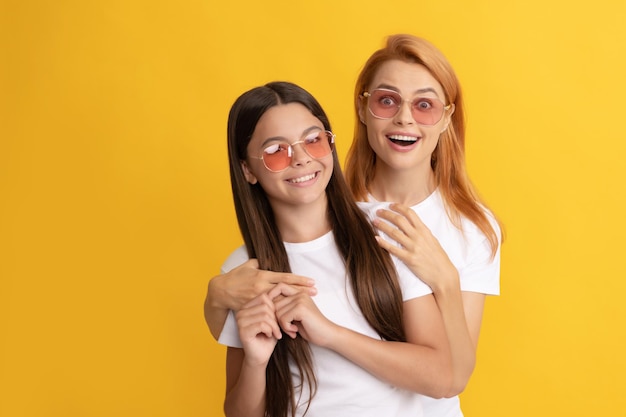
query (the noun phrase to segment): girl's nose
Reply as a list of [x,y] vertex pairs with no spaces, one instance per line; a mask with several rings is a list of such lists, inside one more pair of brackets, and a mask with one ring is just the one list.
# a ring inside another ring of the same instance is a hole
[[291,144],[292,156],[292,166],[304,165],[310,163],[311,159],[310,155],[308,154],[304,148],[304,145],[302,141]]

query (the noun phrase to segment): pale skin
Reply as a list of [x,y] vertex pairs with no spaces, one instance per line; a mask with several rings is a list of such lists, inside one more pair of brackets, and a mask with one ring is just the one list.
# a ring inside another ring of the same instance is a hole
[[[448,392],[452,374],[450,349],[434,296],[428,295],[410,300],[403,304],[406,337],[408,343],[380,341],[337,325],[329,320],[320,312],[309,294],[292,285],[281,283],[274,285],[269,292],[260,294],[245,303],[235,314],[243,349],[229,348],[227,355],[227,388],[225,411],[227,416],[263,417],[265,408],[265,370],[274,347],[281,335],[280,328],[290,337],[302,336],[309,342],[335,351],[379,378],[393,385],[434,397],[440,397]],[[267,171],[259,160],[249,159],[242,166],[247,180],[252,183],[260,182],[272,206],[281,235],[287,242],[306,242],[326,234],[331,228],[326,216],[327,206],[325,186],[332,171],[332,156],[320,159],[312,159],[298,147],[294,147],[294,155],[290,168],[283,172],[275,173]],[[286,138],[298,138],[303,128],[320,122],[303,106],[298,104],[288,104],[274,107],[267,111],[259,121],[248,148],[252,155],[258,139],[274,135],[277,130]],[[310,180],[297,182],[293,179],[311,178],[311,172],[316,176]],[[317,220],[303,222],[303,218]]]

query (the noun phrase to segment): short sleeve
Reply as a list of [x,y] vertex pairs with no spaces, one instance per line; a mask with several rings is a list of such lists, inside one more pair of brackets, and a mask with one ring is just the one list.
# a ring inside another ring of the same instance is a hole
[[460,282],[462,291],[467,291],[481,293],[489,295],[500,295],[500,245],[494,257],[492,259],[491,248],[488,241],[485,239],[472,247],[468,259],[468,263],[462,266],[459,270]]
[[239,336],[238,329],[234,313],[231,309],[228,315],[221,333],[218,340],[219,343],[230,347],[234,347],[241,348],[242,344]]
[[[469,250],[466,263],[459,268],[460,283],[462,291],[476,292],[491,295],[500,295],[500,242],[498,242],[498,247],[495,256],[492,257],[492,253],[491,246],[487,238],[481,233],[474,232],[469,238]],[[496,221],[490,216],[491,223],[496,233],[500,236],[500,229]]]
[[[231,309],[228,314],[221,333],[218,339],[218,343],[231,347],[236,347],[241,348],[242,346],[239,336],[238,329],[234,313]],[[222,266],[220,270],[222,274],[226,273],[245,262],[249,259],[245,246],[240,246],[229,256]]]
[[392,256],[397,271],[399,283],[402,290],[403,301],[407,301],[416,298],[424,296],[432,293],[432,289],[415,275],[406,265],[394,256]]

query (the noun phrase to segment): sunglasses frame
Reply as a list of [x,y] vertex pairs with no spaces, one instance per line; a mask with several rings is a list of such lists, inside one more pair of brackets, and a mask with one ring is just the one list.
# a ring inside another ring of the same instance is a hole
[[284,171],[291,166],[291,162],[293,158],[293,147],[296,145],[302,145],[302,148],[308,156],[316,160],[320,159],[332,154],[335,148],[335,139],[336,135],[332,131],[328,130],[322,130],[319,132],[324,132],[328,134],[328,143],[331,151],[327,154],[319,157],[315,157],[309,153],[306,146],[303,145],[307,142],[305,140],[301,140],[291,143],[285,142],[288,146],[288,152],[289,162],[286,167],[278,170],[275,170],[269,167],[264,157],[264,150],[262,151],[262,155],[254,158],[262,159],[264,167],[271,172],[278,173]]
[[[445,105],[443,101],[438,98],[432,97],[419,97],[411,99],[404,99],[400,93],[394,90],[387,89],[383,88],[378,88],[371,91],[364,91],[361,96],[367,99],[367,106],[368,110],[372,116],[378,119],[384,120],[388,120],[394,118],[400,111],[401,106],[406,102],[410,102],[411,115],[415,121],[418,125],[427,126],[433,126],[441,121],[446,111],[448,111],[452,106],[452,104]],[[441,115],[438,120],[431,124],[427,124],[419,122],[415,117],[413,113],[413,108],[412,103],[419,98],[426,98],[430,100],[434,100],[439,101],[442,105],[442,111]],[[399,96],[401,101],[397,104],[395,113],[389,117],[382,117],[375,114],[372,110],[370,104],[369,98],[372,97],[372,93],[377,91],[387,92]]]

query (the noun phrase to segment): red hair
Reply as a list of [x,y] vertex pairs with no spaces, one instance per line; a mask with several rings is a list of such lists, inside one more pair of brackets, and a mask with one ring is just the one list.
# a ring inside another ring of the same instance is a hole
[[[385,46],[376,52],[368,59],[357,80],[354,94],[355,100],[356,123],[354,140],[348,152],[346,162],[346,177],[355,198],[359,201],[367,200],[368,187],[373,179],[376,156],[368,142],[366,126],[360,122],[358,114],[363,92],[366,91],[382,64],[391,60],[396,60],[423,65],[439,83],[443,88],[446,104],[454,103],[455,108],[449,127],[440,135],[439,142],[432,155],[431,165],[449,217],[456,226],[461,228],[461,218],[465,217],[474,224],[488,239],[494,257],[501,239],[491,221],[486,207],[480,200],[477,193],[468,176],[465,164],[465,128],[464,111],[460,84],[451,66],[443,54],[433,45],[424,39],[404,34],[388,36]],[[494,215],[493,222],[499,223]]]

